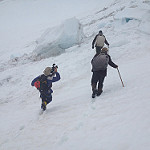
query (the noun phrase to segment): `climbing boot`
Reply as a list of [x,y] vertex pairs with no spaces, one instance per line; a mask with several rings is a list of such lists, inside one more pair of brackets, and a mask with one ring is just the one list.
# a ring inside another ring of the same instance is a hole
[[42,108],[44,112],[46,109],[47,102],[45,101],[43,101],[41,105],[41,110]]
[[98,88],[97,95],[98,96],[100,96],[103,91],[101,88],[99,90]]

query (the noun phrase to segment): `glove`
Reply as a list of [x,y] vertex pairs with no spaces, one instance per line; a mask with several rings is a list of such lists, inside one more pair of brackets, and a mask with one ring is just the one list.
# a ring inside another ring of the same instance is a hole
[[94,45],[92,45],[92,49],[94,49]]

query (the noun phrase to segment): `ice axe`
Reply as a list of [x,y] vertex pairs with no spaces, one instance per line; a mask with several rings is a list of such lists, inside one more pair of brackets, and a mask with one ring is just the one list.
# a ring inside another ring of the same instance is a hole
[[125,87],[123,81],[121,77],[120,71],[119,70],[117,66],[118,73],[123,87]]

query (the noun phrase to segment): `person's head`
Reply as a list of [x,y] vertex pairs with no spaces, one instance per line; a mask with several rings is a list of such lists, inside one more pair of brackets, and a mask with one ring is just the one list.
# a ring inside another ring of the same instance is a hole
[[45,76],[51,75],[50,74],[52,70],[52,68],[50,67],[46,67],[44,71],[43,72]]
[[101,29],[99,32],[99,35],[103,35],[103,33]]
[[103,53],[107,54],[108,50],[108,48],[104,47],[101,49],[101,53]]

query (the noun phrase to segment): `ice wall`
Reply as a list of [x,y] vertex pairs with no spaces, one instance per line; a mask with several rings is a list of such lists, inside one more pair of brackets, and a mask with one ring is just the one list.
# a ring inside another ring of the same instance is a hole
[[37,46],[35,50],[33,52],[33,56],[35,56],[38,58],[47,58],[49,57],[58,55],[66,51],[64,50],[73,46],[81,44],[81,43],[85,37],[83,32],[83,28],[79,21],[79,20],[74,17],[69,19],[68,19],[63,22],[60,26],[49,29],[46,30],[39,39],[36,40]]

